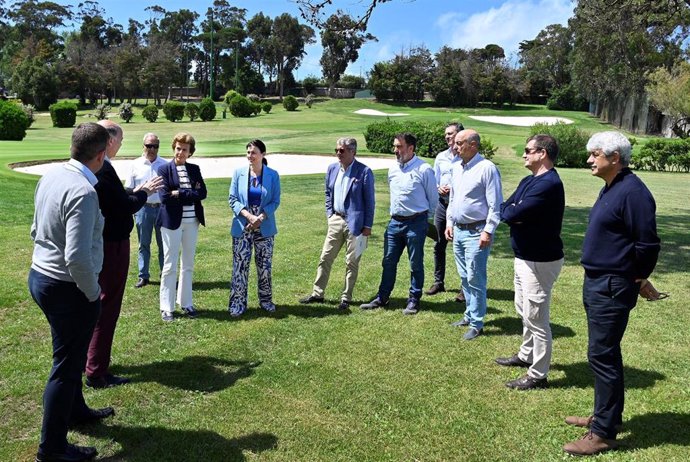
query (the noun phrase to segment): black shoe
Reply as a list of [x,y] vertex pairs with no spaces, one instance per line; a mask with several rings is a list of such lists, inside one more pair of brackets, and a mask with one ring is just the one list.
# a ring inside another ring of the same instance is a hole
[[368,303],[363,304],[359,305],[362,310],[370,310],[384,307],[388,305],[388,301],[383,301],[378,297],[377,297]]
[[149,284],[149,279],[145,278],[139,278],[136,284],[135,283],[135,288],[141,288]]
[[445,292],[445,288],[443,283],[434,283],[429,289],[425,291],[425,294],[430,295],[434,295],[441,292]]
[[350,303],[348,301],[344,300],[342,300],[338,306],[338,310],[343,311],[345,311],[349,309],[349,307]]
[[524,361],[519,358],[517,354],[515,354],[509,358],[501,357],[498,358],[494,361],[499,365],[509,367],[529,367],[533,364]]
[[418,313],[420,308],[420,301],[417,299],[413,298],[409,298],[406,307],[403,311],[403,314],[408,315],[413,315]]
[[68,444],[64,452],[57,454],[45,454],[37,453],[35,460],[37,462],[79,462],[93,459],[97,455],[97,451],[95,447],[78,446],[72,444]]
[[541,379],[533,378],[527,375],[526,375],[515,380],[507,382],[506,385],[509,388],[520,390],[540,389],[548,387],[548,381],[546,377]]
[[117,376],[110,374],[106,374],[105,376],[97,378],[91,378],[87,376],[86,381],[86,386],[92,388],[97,389],[108,388],[112,387],[126,384],[130,382],[130,379],[123,377]]
[[111,407],[104,407],[106,408],[94,409],[88,408],[86,413],[80,416],[76,417],[72,417],[70,420],[69,426],[72,427],[94,423],[101,420],[111,416],[115,415],[115,410]]
[[452,323],[451,322],[451,326],[456,327],[462,327],[469,326],[470,322],[467,318],[464,318],[460,320]]
[[325,302],[323,297],[318,297],[313,295],[309,295],[309,296],[303,298],[298,301],[302,304],[321,303]]

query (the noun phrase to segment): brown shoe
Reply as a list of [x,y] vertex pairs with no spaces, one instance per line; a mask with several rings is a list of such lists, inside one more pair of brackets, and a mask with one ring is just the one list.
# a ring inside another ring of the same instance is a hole
[[593,455],[615,449],[618,447],[616,441],[603,438],[595,434],[590,431],[584,435],[581,439],[568,443],[563,448],[564,451],[570,454],[578,456],[586,456]]
[[434,295],[441,292],[445,292],[445,288],[443,283],[435,282],[429,289],[425,291],[426,296],[427,295]]
[[459,303],[465,303],[466,301],[462,288],[459,293],[455,298],[455,301]]
[[[572,425],[577,427],[590,428],[594,418],[593,414],[592,416],[587,417],[569,416],[565,418],[565,424]],[[617,432],[621,432],[622,428],[622,424],[614,425],[614,430]]]

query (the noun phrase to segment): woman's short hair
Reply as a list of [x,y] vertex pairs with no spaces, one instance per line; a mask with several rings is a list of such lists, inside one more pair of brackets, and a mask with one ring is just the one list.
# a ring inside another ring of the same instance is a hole
[[177,143],[188,144],[189,148],[190,156],[195,152],[195,140],[193,136],[184,132],[182,132],[175,135],[172,141],[172,147],[173,152]]

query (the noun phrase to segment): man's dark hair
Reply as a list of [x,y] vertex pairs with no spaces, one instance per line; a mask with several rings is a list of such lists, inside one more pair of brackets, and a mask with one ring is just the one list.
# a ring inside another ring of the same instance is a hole
[[537,134],[527,139],[527,143],[533,140],[535,142],[533,146],[537,149],[544,149],[547,153],[548,158],[554,163],[555,163],[559,153],[559,147],[556,139],[549,135],[543,134]]
[[456,132],[458,132],[465,129],[462,123],[458,122],[451,122],[446,125],[446,129],[447,128],[452,126],[455,127]]
[[399,133],[394,136],[394,138],[400,141],[403,141],[407,146],[412,145],[416,149],[417,142],[417,138],[412,134],[411,133],[403,132],[404,133]]
[[110,137],[109,131],[97,123],[89,122],[79,124],[75,129],[72,135],[70,152],[72,158],[84,164],[92,160],[101,152],[105,151],[108,142]]

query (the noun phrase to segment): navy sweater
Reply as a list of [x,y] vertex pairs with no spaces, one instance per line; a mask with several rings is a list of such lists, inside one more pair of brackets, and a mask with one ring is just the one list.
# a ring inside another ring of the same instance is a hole
[[655,267],[660,249],[660,240],[657,236],[655,214],[656,208],[654,198],[642,181],[626,167],[614,178],[611,184],[603,188],[590,213],[589,222],[584,241],[581,262],[588,275],[617,274],[633,279],[643,279],[648,277]]
[[517,258],[529,261],[544,262],[555,261],[563,258],[563,244],[560,236],[565,204],[565,197],[563,185],[556,169],[552,169],[538,176],[528,176],[521,181],[516,190],[501,206],[501,220],[510,226],[511,245]]

